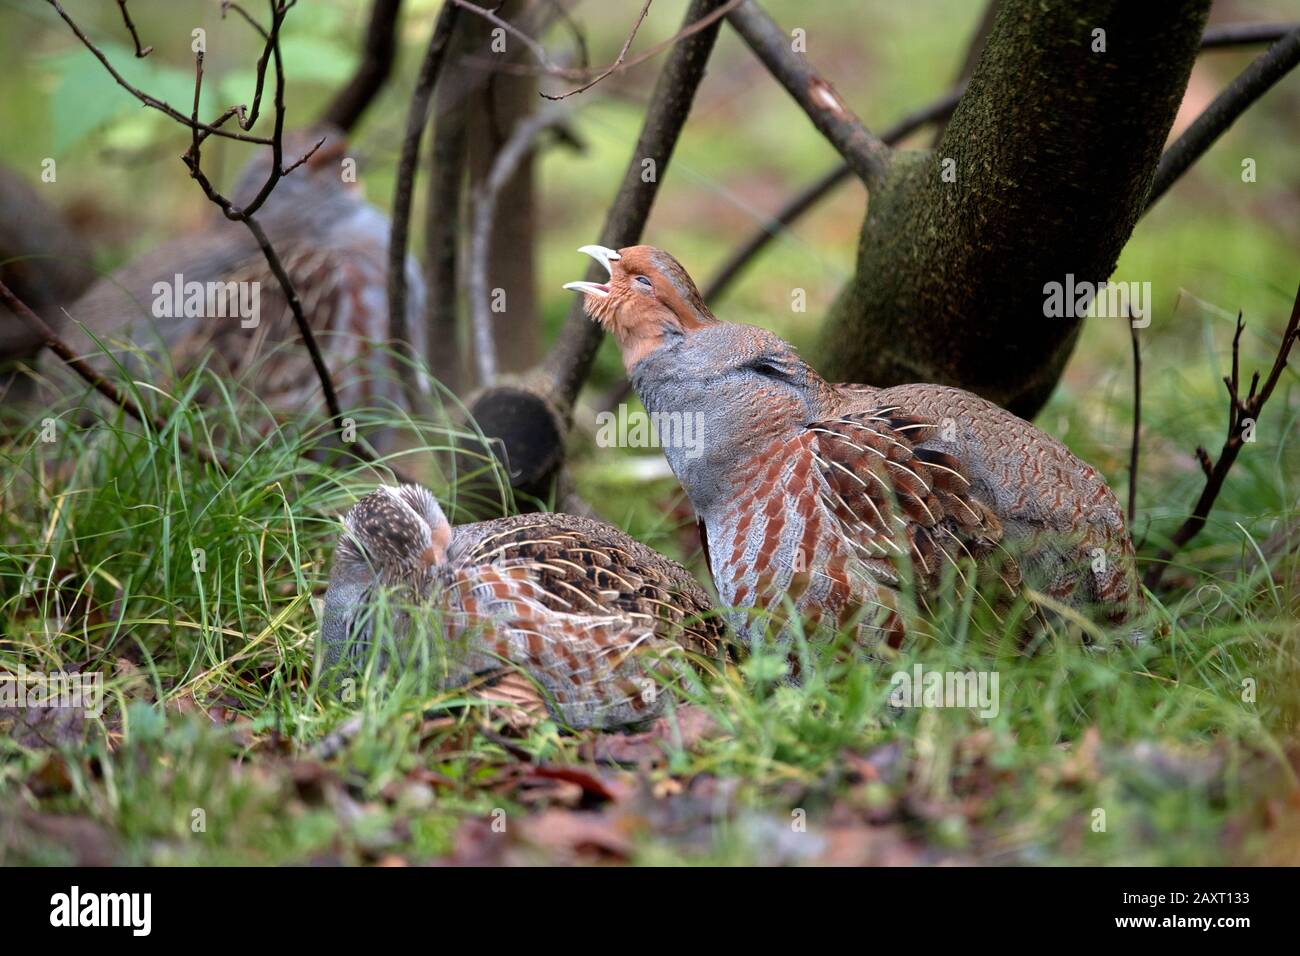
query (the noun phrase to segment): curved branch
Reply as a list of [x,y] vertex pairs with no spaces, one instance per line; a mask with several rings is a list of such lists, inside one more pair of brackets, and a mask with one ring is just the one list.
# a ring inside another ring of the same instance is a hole
[[488,176],[479,189],[474,212],[470,243],[468,292],[478,381],[483,387],[495,384],[497,372],[488,276],[492,230],[500,194],[534,146],[535,138],[548,128],[565,121],[568,112],[553,110],[532,115],[517,125],[497,155]]
[[320,116],[318,122],[335,126],[346,132],[351,131],[391,74],[396,54],[396,27],[402,0],[374,0],[365,38],[362,59],[351,79],[335,96]]
[[623,65],[630,47],[638,31],[648,12],[653,0],[646,0],[614,63],[590,80],[580,86],[561,94],[540,94],[546,99],[556,101],[584,92],[615,72]]
[[787,90],[818,129],[869,187],[879,185],[887,172],[890,154],[890,148],[866,128],[830,84],[804,58],[793,51],[789,36],[752,0],[748,0],[728,14],[728,20],[767,69]]
[[1173,184],[1218,138],[1239,116],[1300,62],[1300,27],[1296,27],[1276,42],[1238,75],[1162,155],[1144,210],[1149,210]]

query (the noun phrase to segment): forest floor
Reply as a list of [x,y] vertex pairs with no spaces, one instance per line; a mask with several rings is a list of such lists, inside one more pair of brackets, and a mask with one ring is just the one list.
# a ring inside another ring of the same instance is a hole
[[[136,388],[137,396],[172,422],[164,435],[148,434],[84,394],[15,424],[0,447],[0,671],[99,673],[106,693],[103,710],[0,708],[0,863],[263,864],[292,863],[675,863],[843,864],[997,863],[1199,864],[1300,861],[1300,744],[1295,735],[1300,658],[1296,621],[1297,553],[1263,537],[1268,528],[1296,527],[1286,507],[1282,455],[1242,460],[1219,514],[1151,598],[1162,634],[1140,645],[1060,635],[1027,652],[982,622],[972,594],[955,590],[942,612],[924,619],[896,658],[871,664],[829,648],[801,648],[801,682],[786,682],[787,659],[761,653],[674,691],[669,715],[633,734],[572,732],[486,688],[430,689],[404,675],[371,675],[347,701],[321,687],[317,649],[319,605],[342,512],[377,480],[367,465],[339,466],[302,457],[318,434],[264,429],[232,390],[216,405],[195,402],[201,374],[173,393]],[[890,674],[923,670],[997,675],[996,714],[974,708],[894,707]],[[641,537],[700,566],[688,543],[689,516],[672,482],[658,482],[646,499],[657,519],[626,515]],[[206,467],[176,443],[177,431],[221,452],[225,468]],[[457,436],[432,426],[422,433],[430,461]],[[426,475],[456,521],[453,485]],[[587,472],[586,488],[614,501],[607,477]]]

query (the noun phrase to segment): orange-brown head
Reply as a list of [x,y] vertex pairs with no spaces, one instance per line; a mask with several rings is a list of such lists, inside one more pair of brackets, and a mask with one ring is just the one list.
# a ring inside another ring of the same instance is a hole
[[585,293],[586,312],[616,338],[623,356],[625,368],[629,370],[647,355],[660,347],[668,336],[676,337],[718,322],[708,309],[690,276],[675,258],[662,250],[646,245],[632,246],[617,250],[590,244],[579,249],[601,264],[610,275],[607,282],[582,281],[567,283],[564,288]]

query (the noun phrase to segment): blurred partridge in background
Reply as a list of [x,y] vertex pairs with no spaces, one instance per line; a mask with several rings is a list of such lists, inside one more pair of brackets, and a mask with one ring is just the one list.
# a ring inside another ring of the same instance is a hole
[[[61,214],[44,200],[37,187],[15,172],[0,166],[0,278],[18,298],[53,325],[61,320],[60,306],[72,301],[94,280],[90,248]],[[9,403],[29,396],[31,378],[17,372],[16,365],[35,356],[41,346],[40,337],[5,306],[0,304],[0,398]]]
[[[429,659],[442,686],[457,687],[476,677],[519,671],[540,686],[546,706],[559,721],[574,729],[618,727],[658,716],[664,701],[663,679],[670,677],[683,650],[713,659],[725,654],[722,627],[706,594],[684,568],[601,521],[563,514],[529,514],[451,528],[433,494],[420,486],[381,487],[362,498],[345,516],[324,603],[322,635],[327,663],[358,669],[374,651],[409,668]],[[393,601],[386,628],[377,612],[386,596]]]
[[[721,606],[777,608],[786,596],[805,619],[838,627],[855,621],[864,643],[902,639],[897,594],[910,574],[922,601],[936,590],[947,565],[964,577],[960,560],[973,558],[983,587],[1014,594],[1026,586],[1104,625],[1135,630],[1143,599],[1121,507],[1099,473],[1035,426],[973,394],[941,385],[913,384],[884,388],[827,383],[779,337],[758,327],[720,322],[707,309],[687,272],[671,255],[646,245],[614,250],[594,246],[583,249],[609,268],[608,283],[574,282],[565,286],[585,294],[587,312],[615,336],[634,387],[649,412],[700,415],[703,449],[664,448],[671,465],[697,512]],[[745,634],[745,615],[732,621]]]
[[[181,375],[208,355],[213,368],[222,376],[247,376],[258,397],[277,413],[300,416],[305,408],[325,411],[319,383],[279,284],[245,224],[228,221],[214,208],[210,223],[201,233],[181,237],[145,254],[99,282],[68,309],[73,319],[62,332],[76,353],[94,356],[100,350],[79,324],[83,324],[111,350],[128,342],[155,355],[170,354],[170,365]],[[344,412],[389,401],[405,406],[394,359],[382,348],[392,339],[386,288],[389,218],[364,198],[355,182],[345,181],[346,140],[336,129],[318,128],[285,135],[285,166],[310,151],[323,136],[326,142],[302,165],[281,179],[256,215],[289,274],[333,378]],[[155,315],[158,282],[172,288],[178,283],[243,283],[246,297],[254,282],[259,293],[257,326],[248,328],[234,296],[221,304],[227,315]],[[423,284],[415,259],[407,257],[407,336],[414,354],[424,357]],[[263,185],[271,159],[267,148],[245,167],[229,196],[238,207],[251,201]]]

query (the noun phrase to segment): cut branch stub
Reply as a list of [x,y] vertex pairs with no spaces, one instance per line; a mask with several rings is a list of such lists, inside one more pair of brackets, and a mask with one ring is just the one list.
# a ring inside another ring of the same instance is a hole
[[[518,495],[543,501],[548,498],[563,461],[567,424],[559,409],[534,384],[502,384],[486,389],[470,402],[470,416],[487,441],[489,448],[508,474],[510,483]],[[468,478],[460,485],[469,511],[482,518],[500,515],[500,510],[480,514],[471,502],[493,502],[496,485],[491,476],[484,473],[481,479]],[[457,468],[460,475],[482,470],[482,463],[463,456]],[[470,455],[482,455],[483,444],[468,440],[461,444]],[[521,499],[518,504],[522,510],[532,510],[531,502]]]

